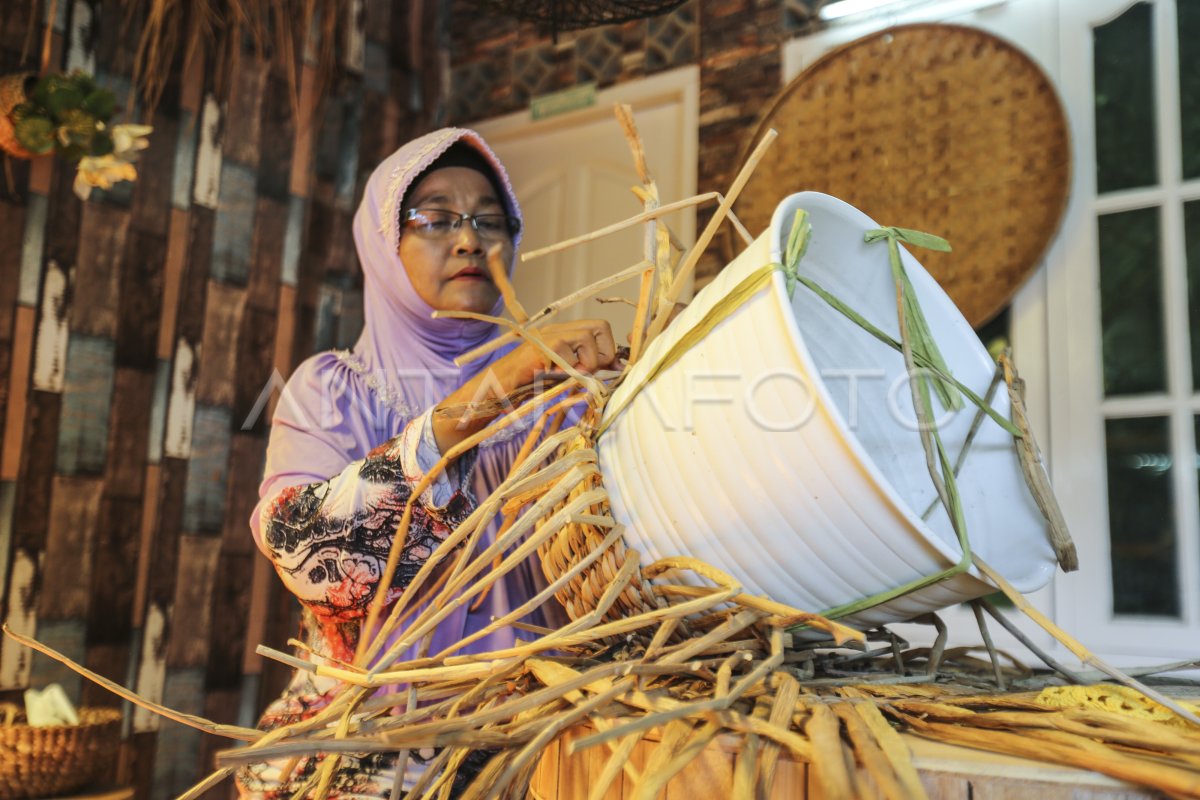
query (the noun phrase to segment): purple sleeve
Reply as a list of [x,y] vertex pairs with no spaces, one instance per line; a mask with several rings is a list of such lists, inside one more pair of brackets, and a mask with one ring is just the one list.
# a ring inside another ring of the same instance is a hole
[[[260,545],[289,590],[311,609],[323,627],[362,619],[382,577],[396,531],[413,488],[425,477],[416,455],[427,414],[411,421],[402,432],[327,480],[289,486],[259,502]],[[387,601],[395,599],[441,542],[470,514],[476,504],[467,485],[476,455],[473,450],[454,463],[449,500],[440,508],[425,501],[432,493],[424,493],[413,506],[413,514]]]

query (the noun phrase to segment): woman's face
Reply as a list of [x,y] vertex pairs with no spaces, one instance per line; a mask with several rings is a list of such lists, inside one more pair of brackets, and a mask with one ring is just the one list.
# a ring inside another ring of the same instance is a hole
[[[424,234],[409,227],[402,227],[398,251],[412,285],[421,299],[437,310],[490,313],[500,296],[499,289],[491,279],[487,264],[487,250],[495,244],[502,244],[502,259],[505,266],[510,263],[513,252],[511,239],[506,235],[482,239],[469,220],[463,220],[457,230],[441,237]],[[412,209],[441,209],[463,214],[504,213],[504,205],[485,176],[476,170],[463,167],[445,167],[429,173],[407,194],[405,206]]]

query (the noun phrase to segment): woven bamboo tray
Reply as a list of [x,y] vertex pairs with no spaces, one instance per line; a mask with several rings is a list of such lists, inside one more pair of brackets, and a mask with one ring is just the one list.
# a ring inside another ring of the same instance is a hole
[[[1036,63],[1010,43],[977,29],[952,25],[922,24],[896,27],[856,40],[823,56],[785,87],[745,138],[740,163],[769,128],[779,131],[780,146],[770,150],[733,208],[751,231],[765,230],[777,199],[797,190],[821,191],[840,198],[878,220],[935,233],[953,242],[954,252],[923,254],[923,264],[949,294],[972,325],[978,328],[1002,310],[1039,262],[1058,229],[1066,204],[1072,168],[1067,119],[1052,83]],[[724,242],[727,263],[736,250],[731,236]]]
[[79,712],[81,723],[75,726],[55,726],[33,727],[21,722],[23,714],[12,724],[0,725],[0,800],[49,797],[83,787],[100,777],[112,763],[120,742],[121,711],[108,708],[82,708]]

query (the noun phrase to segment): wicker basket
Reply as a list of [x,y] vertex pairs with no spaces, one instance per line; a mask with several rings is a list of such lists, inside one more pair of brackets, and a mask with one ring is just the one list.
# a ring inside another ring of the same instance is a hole
[[49,797],[81,788],[100,777],[113,764],[120,741],[121,711],[109,708],[82,708],[79,712],[81,723],[75,726],[57,726],[33,727],[23,723],[23,714],[12,724],[0,725],[0,800]]
[[[861,630],[903,621],[990,593],[993,586],[970,569],[951,517],[936,505],[918,432],[897,409],[894,389],[909,378],[905,361],[808,288],[790,295],[778,265],[796,211],[806,210],[814,233],[798,274],[842,298],[882,328],[895,312],[895,285],[887,254],[863,239],[879,223],[837,198],[809,191],[779,202],[770,227],[694,298],[666,332],[650,344],[608,399],[598,427],[586,416],[560,458],[597,466],[554,510],[567,524],[542,544],[542,567],[551,583],[569,575],[557,594],[572,619],[598,624],[661,609],[672,599],[729,585],[790,608],[834,616]],[[958,485],[972,546],[1022,592],[1037,590],[1052,577],[1055,562],[1042,517],[1028,490],[1010,434],[995,424],[974,431],[973,412],[944,416],[937,425],[948,452],[964,452],[968,436],[976,444]],[[994,378],[994,364],[959,311],[910,252],[899,253],[933,336],[956,379],[982,397]],[[688,388],[694,375],[731,376],[730,406],[694,421]],[[846,393],[824,388],[823,375],[844,375],[848,366],[879,377]],[[763,376],[790,379],[755,395]],[[1006,395],[990,401],[1001,418],[1009,412]],[[628,581],[616,579],[623,567],[633,572]],[[627,526],[615,538],[611,521]]]
[[[556,594],[571,619],[578,620],[594,612],[600,604],[601,599],[627,559],[641,554],[626,546],[622,537],[618,537],[596,561],[574,578]],[[554,582],[585,558],[599,548],[606,536],[607,531],[585,522],[570,522],[538,549],[543,571],[548,581]],[[643,579],[640,568],[625,589],[602,615],[602,621],[608,622],[660,608],[664,603],[657,597],[652,582]],[[581,434],[564,446],[560,458],[582,449],[592,450],[595,446],[595,430],[593,425],[580,425]],[[586,492],[601,486],[598,474],[592,480],[580,483],[553,511],[560,512]],[[608,516],[610,509],[606,499],[582,511],[580,515]]]
[[26,81],[33,77],[33,73],[16,73],[0,76],[0,149],[17,158],[32,159],[36,154],[22,147],[17,140],[14,127],[9,115],[14,107],[26,100]]

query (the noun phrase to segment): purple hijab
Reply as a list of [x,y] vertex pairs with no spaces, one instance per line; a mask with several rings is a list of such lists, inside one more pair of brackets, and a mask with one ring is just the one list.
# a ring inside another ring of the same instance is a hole
[[[383,442],[399,434],[407,423],[504,354],[505,349],[459,369],[453,362],[454,357],[499,335],[496,325],[475,321],[431,318],[434,309],[417,296],[398,253],[400,231],[398,217],[404,196],[418,176],[455,142],[461,141],[481,153],[494,170],[505,195],[502,199],[509,213],[519,216],[518,203],[503,165],[478,134],[468,129],[446,128],[408,142],[379,165],[370,176],[353,223],[354,238],[364,277],[364,330],[351,352],[317,354],[300,365],[289,381],[275,412],[258,507],[250,520],[255,538],[261,545],[260,512],[283,488],[327,480]],[[475,614],[463,610],[439,627],[430,651],[435,653],[523,602],[544,583],[539,570],[528,564],[497,583],[484,604]],[[520,442],[518,435],[531,419],[482,443],[472,481],[477,500],[483,501],[506,475]],[[513,645],[513,631],[499,631],[465,648],[464,652],[482,652]]]

